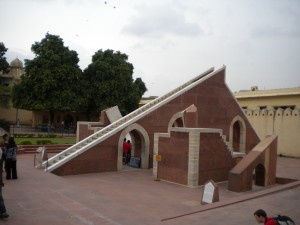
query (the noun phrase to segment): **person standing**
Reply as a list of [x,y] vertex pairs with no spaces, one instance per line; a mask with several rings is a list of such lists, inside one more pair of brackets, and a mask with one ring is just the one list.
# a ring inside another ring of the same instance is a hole
[[124,162],[126,166],[127,163],[126,162],[127,160],[126,159],[128,148],[126,140],[126,138],[124,138],[123,143],[123,164]]
[[130,140],[127,140],[127,150],[126,159],[126,163],[127,165],[130,161],[131,155],[131,145]]
[[0,148],[0,219],[8,218],[9,216],[6,211],[6,207],[5,206],[3,197],[2,193],[2,189],[4,186],[3,180],[2,180],[3,164],[3,151],[1,146]]
[[9,138],[8,134],[4,134],[2,137],[2,140],[0,146],[2,149],[2,168],[4,164],[4,168],[5,166],[5,157],[4,152],[6,145],[7,147],[8,141],[8,136]]
[[2,137],[1,147],[4,148],[8,143],[8,134],[4,134]]
[[17,146],[15,142],[13,137],[10,137],[7,145],[5,148],[4,153],[5,157],[5,161],[6,179],[8,180],[12,179],[16,179],[18,178],[17,173]]
[[51,131],[51,125],[50,120],[47,125],[47,130],[49,136],[52,132]]
[[265,225],[276,225],[276,221],[271,217],[267,217],[267,215],[265,211],[261,209],[258,210],[254,212],[254,216],[257,222],[259,223],[263,223]]

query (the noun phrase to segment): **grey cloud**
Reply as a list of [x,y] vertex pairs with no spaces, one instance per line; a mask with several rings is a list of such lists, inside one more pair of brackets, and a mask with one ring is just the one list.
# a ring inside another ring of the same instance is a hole
[[267,38],[272,37],[270,38],[279,37],[300,37],[300,29],[297,27],[289,29],[285,29],[278,27],[269,27],[265,26],[267,27],[262,27],[254,28],[251,32],[251,37],[258,38]]
[[275,3],[271,4],[264,5],[270,10],[265,15],[259,18],[259,24],[255,28],[251,30],[251,36],[257,38],[265,38],[272,37],[270,38],[282,37],[295,38],[293,37],[300,38],[300,29],[299,25],[300,17],[300,2],[297,0],[282,1],[278,0],[276,1],[269,1],[264,3]]
[[201,28],[197,23],[188,21],[185,16],[183,11],[175,9],[177,7],[173,5],[172,7],[166,5],[144,6],[146,5],[138,7],[138,14],[130,19],[130,23],[122,30],[123,33],[137,36],[156,37],[160,37],[168,35],[185,36],[194,36],[202,34],[203,32]]

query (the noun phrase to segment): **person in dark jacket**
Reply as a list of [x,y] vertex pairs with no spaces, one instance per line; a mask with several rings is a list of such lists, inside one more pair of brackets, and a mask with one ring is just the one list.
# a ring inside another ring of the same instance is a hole
[[2,194],[2,189],[4,186],[3,180],[2,180],[3,164],[3,151],[1,146],[0,148],[0,219],[8,218],[9,216],[6,211],[6,206],[5,208],[4,200]]
[[10,137],[7,145],[5,148],[4,153],[5,157],[5,161],[6,179],[8,180],[12,179],[16,179],[18,178],[17,173],[17,146],[15,142],[13,137]]

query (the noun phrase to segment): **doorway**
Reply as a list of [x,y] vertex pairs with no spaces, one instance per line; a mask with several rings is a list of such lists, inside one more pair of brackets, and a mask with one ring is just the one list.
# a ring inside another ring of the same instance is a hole
[[244,121],[239,115],[235,117],[234,118],[232,121],[230,126],[229,139],[233,149],[233,151],[240,152],[245,152],[246,146],[246,126]]
[[265,183],[265,168],[262,164],[258,164],[255,169],[254,178],[254,184],[258,186],[266,186],[264,185]]
[[146,169],[149,168],[149,138],[148,134],[144,128],[138,124],[134,123],[135,124],[132,124],[122,131],[119,138],[118,149],[118,158],[117,163],[118,163],[117,167],[119,171],[123,169],[123,144],[124,138],[129,137],[131,138],[131,157],[141,158],[140,159],[140,168]]

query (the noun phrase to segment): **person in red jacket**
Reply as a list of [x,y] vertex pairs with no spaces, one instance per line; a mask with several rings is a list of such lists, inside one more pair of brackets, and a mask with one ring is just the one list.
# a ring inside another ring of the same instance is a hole
[[254,216],[257,222],[260,223],[264,223],[266,225],[276,225],[276,224],[275,220],[271,217],[267,217],[267,215],[265,211],[261,209],[258,210],[254,212]]
[[126,163],[126,158],[128,150],[128,146],[127,143],[126,138],[124,138],[123,143],[123,163],[127,164]]
[[126,159],[126,163],[127,165],[130,161],[131,155],[131,144],[129,139],[127,142],[127,148]]

